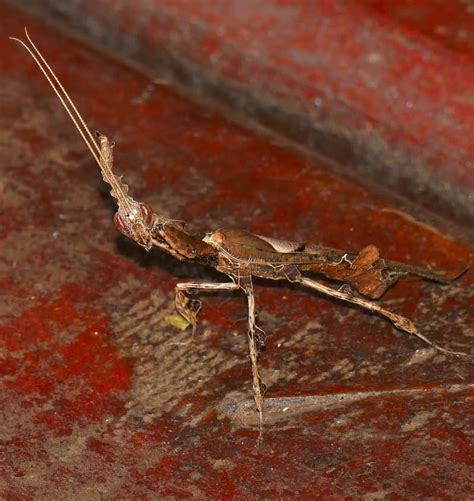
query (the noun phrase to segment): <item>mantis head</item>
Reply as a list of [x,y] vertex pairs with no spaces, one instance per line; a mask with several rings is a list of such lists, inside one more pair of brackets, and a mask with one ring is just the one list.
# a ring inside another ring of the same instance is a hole
[[132,239],[147,250],[148,250],[152,247],[151,236],[151,230],[153,226],[153,210],[147,203],[135,202],[135,204],[129,212],[125,213],[119,208],[114,217],[114,222],[117,229],[126,236]]
[[155,219],[155,215],[150,205],[143,202],[138,202],[128,195],[128,186],[122,182],[122,177],[114,175],[112,171],[113,157],[113,143],[110,143],[107,137],[97,132],[96,133],[100,150],[100,161],[99,163],[104,181],[112,187],[111,194],[117,201],[118,209],[114,217],[114,222],[116,227],[120,232],[148,250],[152,247],[152,230]]
[[128,195],[128,186],[122,182],[121,176],[115,176],[112,170],[113,162],[113,144],[108,141],[107,137],[99,133],[94,137],[71,99],[58,78],[46,60],[31,39],[25,27],[26,42],[21,39],[10,37],[16,42],[23,46],[29,53],[47,80],[84,141],[101,170],[103,179],[112,187],[111,195],[117,199],[118,210],[114,218],[115,224],[119,231],[148,250],[152,247],[152,230],[154,223],[158,218],[148,204],[136,201]]

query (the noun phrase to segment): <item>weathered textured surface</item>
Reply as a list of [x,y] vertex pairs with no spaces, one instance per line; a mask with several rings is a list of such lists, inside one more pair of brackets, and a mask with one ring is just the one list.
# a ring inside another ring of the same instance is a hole
[[290,138],[310,151],[327,155],[341,163],[348,173],[360,173],[417,200],[436,212],[448,214],[473,225],[474,219],[474,146],[471,138],[474,127],[472,37],[474,11],[472,3],[464,0],[396,0],[389,2],[374,0],[327,0],[295,2],[291,0],[227,0],[216,2],[205,0],[136,0],[132,5],[126,0],[77,0],[69,2],[23,0],[20,4],[42,12],[49,10],[57,21],[79,29],[91,39],[105,44],[123,54],[155,75],[161,75],[164,68],[172,69],[174,77],[234,106],[239,101],[244,117],[252,117],[268,128]]
[[[250,368],[247,359],[244,299],[225,295],[205,298],[201,329],[194,343],[164,320],[173,309],[173,287],[177,280],[219,278],[208,270],[181,265],[157,252],[147,254],[118,235],[112,224],[113,206],[96,167],[41,76],[18,46],[0,44],[0,224],[0,375],[0,498],[17,499],[181,498],[286,498],[301,496],[326,499],[357,498],[468,498],[472,491],[472,365],[469,360],[438,355],[376,317],[291,287],[260,283],[256,292],[260,324],[270,336],[260,361],[267,385],[267,427],[262,447],[256,451],[256,417],[251,406]],[[318,241],[355,250],[374,242],[391,258],[446,267],[474,262],[472,249],[403,213],[376,193],[369,193],[334,176],[323,166],[269,143],[120,64],[42,27],[39,23],[1,5],[0,38],[20,34],[26,24],[92,125],[115,139],[117,169],[124,174],[136,196],[201,230],[237,226],[279,237]],[[384,304],[413,319],[422,332],[448,348],[473,352],[473,275],[471,271],[450,287],[414,282],[399,284],[382,299]]]

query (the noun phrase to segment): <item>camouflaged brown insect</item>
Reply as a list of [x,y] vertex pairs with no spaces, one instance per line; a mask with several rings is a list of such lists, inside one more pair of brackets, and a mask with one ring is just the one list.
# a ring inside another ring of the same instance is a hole
[[[387,310],[373,301],[379,298],[400,279],[425,279],[447,284],[459,277],[467,268],[450,271],[433,270],[425,266],[413,266],[381,258],[377,247],[369,245],[356,254],[313,244],[279,240],[236,229],[220,230],[199,236],[188,233],[184,223],[157,213],[146,203],[135,201],[128,193],[128,187],[113,172],[113,144],[101,133],[92,134],[60,82],[25,30],[27,42],[12,38],[25,47],[41,70],[60,100],[100,168],[104,181],[111,186],[111,195],[116,198],[118,207],[114,220],[119,231],[147,250],[156,247],[178,259],[212,267],[228,277],[228,281],[221,283],[207,283],[203,282],[181,283],[176,284],[176,310],[191,324],[194,336],[202,303],[191,296],[200,291],[240,290],[246,294],[248,305],[248,339],[253,381],[253,393],[260,420],[262,425],[264,386],[260,378],[257,361],[260,349],[265,343],[265,333],[256,325],[255,304],[252,282],[253,277],[274,280],[284,280],[302,285],[339,300],[354,304],[385,317],[397,328],[420,339],[442,352],[458,355],[463,354],[447,350],[439,346],[420,333],[409,319]],[[319,274],[343,284],[340,289],[333,289],[306,275]]]

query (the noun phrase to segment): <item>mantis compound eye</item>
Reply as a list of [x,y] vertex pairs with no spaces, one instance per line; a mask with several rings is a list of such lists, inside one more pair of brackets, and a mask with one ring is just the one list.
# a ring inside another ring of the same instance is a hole
[[114,223],[116,227],[120,232],[126,236],[131,236],[131,233],[129,227],[123,219],[120,213],[118,211],[114,216]]
[[147,227],[151,227],[151,226],[153,222],[153,211],[150,205],[146,203],[139,203],[139,209],[141,217],[143,222]]

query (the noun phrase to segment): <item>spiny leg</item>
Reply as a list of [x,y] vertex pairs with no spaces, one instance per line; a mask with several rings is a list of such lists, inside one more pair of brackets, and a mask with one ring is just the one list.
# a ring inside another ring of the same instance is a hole
[[423,335],[419,333],[413,323],[408,319],[385,309],[376,303],[354,296],[340,289],[335,290],[320,283],[303,276],[299,281],[301,284],[329,296],[358,305],[370,311],[386,317],[392,322],[394,326],[403,331],[415,336],[442,352],[457,355],[465,355],[465,353],[447,350],[439,346],[431,341]]
[[189,293],[198,290],[212,291],[229,290],[240,290],[240,286],[232,282],[226,283],[195,283],[191,282],[189,283],[177,283],[175,290],[175,303],[178,313],[184,317],[192,326],[192,336],[194,337],[197,325],[197,319],[201,309],[201,301],[189,297]]
[[249,326],[248,337],[249,349],[252,371],[252,376],[253,392],[256,405],[259,414],[260,430],[260,436],[261,436],[263,424],[263,397],[265,390],[265,386],[260,378],[258,366],[258,357],[259,345],[256,322],[255,321],[255,302],[252,288],[246,287],[245,292],[247,296],[248,306],[248,328]]
[[195,331],[197,323],[197,318],[201,308],[201,301],[189,298],[188,294],[193,291],[200,290],[208,291],[231,290],[242,290],[246,293],[248,305],[248,336],[249,348],[252,370],[253,392],[257,409],[259,413],[260,427],[262,430],[263,416],[263,398],[265,387],[260,377],[258,367],[258,352],[262,342],[263,331],[256,326],[255,315],[255,302],[251,283],[244,286],[232,282],[226,283],[178,283],[176,286],[176,310],[193,326],[193,336]]

